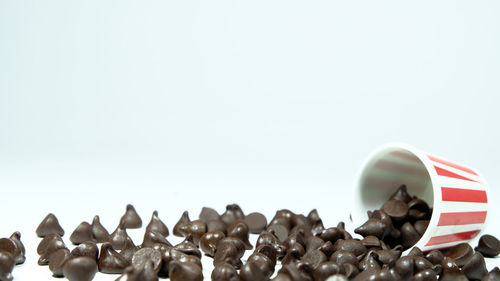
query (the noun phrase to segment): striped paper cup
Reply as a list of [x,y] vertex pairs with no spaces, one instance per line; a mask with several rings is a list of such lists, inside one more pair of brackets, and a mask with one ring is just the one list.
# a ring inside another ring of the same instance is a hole
[[450,247],[459,243],[468,241],[479,235],[485,227],[488,209],[487,184],[484,178],[475,170],[423,152],[413,147],[403,144],[388,144],[378,149],[371,154],[362,167],[357,180],[356,211],[351,214],[356,227],[367,221],[367,210],[379,209],[382,205],[400,185],[405,184],[410,194],[415,195],[427,202],[433,209],[432,217],[426,231],[419,241],[414,245],[425,251]]

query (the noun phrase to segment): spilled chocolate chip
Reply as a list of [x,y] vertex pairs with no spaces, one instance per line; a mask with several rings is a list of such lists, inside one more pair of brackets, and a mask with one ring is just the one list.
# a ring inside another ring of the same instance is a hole
[[343,266],[345,264],[351,264],[355,266],[356,267],[358,267],[358,260],[356,255],[352,252],[344,250],[336,250],[330,257],[330,261],[336,262],[339,266]]
[[81,222],[73,232],[70,237],[70,241],[75,245],[77,245],[86,241],[90,241],[93,240],[93,236],[92,229],[91,225],[87,222]]
[[451,258],[445,257],[445,258],[442,263],[442,272],[439,279],[441,281],[468,281],[468,278],[461,272],[459,267],[457,265]]
[[191,236],[194,243],[194,244],[198,245],[200,239],[202,235],[206,233],[207,229],[206,223],[200,220],[195,220],[186,223],[182,225],[179,229],[180,233],[185,237]]
[[26,259],[25,256],[25,248],[22,242],[21,241],[21,234],[19,231],[15,231],[10,237],[11,240],[16,244],[17,248],[16,253],[18,253],[18,254],[14,256],[15,262],[16,264],[20,264],[24,263]]
[[245,223],[241,221],[240,222],[236,222],[230,225],[227,230],[227,235],[228,237],[232,237],[240,239],[245,245],[246,249],[249,250],[253,248],[253,247],[249,241],[249,229],[246,223]]
[[261,233],[265,230],[267,225],[267,221],[266,217],[262,214],[257,212],[253,212],[245,216],[244,221],[248,226],[250,233],[256,234],[260,234]]
[[154,269],[154,261],[150,260],[147,260],[142,268],[138,268],[131,266],[126,268],[122,276],[115,280],[118,281],[159,281],[157,273]]
[[500,252],[500,241],[495,237],[487,234],[482,236],[479,240],[478,245],[475,249],[477,251],[481,253],[485,257],[493,257],[497,256]]
[[191,221],[190,220],[189,215],[187,211],[184,211],[177,223],[175,225],[173,229],[173,233],[175,236],[182,237],[183,235],[180,229],[186,224]]
[[51,257],[54,252],[60,249],[66,248],[66,247],[61,237],[57,234],[47,234],[41,241],[38,246],[37,251],[40,256],[38,263],[40,265],[48,265]]
[[162,255],[159,251],[152,248],[144,248],[137,250],[134,254],[131,263],[136,270],[140,270],[141,269],[145,266],[148,261],[152,261],[153,263],[153,271],[155,272],[159,272],[161,265],[162,259]]
[[90,241],[86,241],[80,244],[71,251],[71,255],[74,257],[88,257],[93,259],[97,262],[98,258],[99,250],[95,242]]
[[107,243],[108,242],[109,242],[115,250],[120,250],[124,248],[126,242],[129,237],[126,230],[121,223],[115,230],[114,232],[109,235]]
[[169,277],[171,281],[203,281],[203,276],[201,268],[197,265],[193,263],[189,262],[182,262],[175,260],[169,264]]
[[20,264],[20,263],[24,262],[25,258],[21,248],[19,246],[15,241],[9,238],[0,238],[0,250],[2,250],[10,253],[12,256],[16,264]]
[[433,250],[431,251],[425,255],[425,258],[433,264],[435,265],[440,264],[443,262],[444,258],[444,256],[442,252],[438,250]]
[[467,243],[460,243],[448,249],[444,252],[444,256],[449,258],[453,260],[456,265],[460,267],[464,265],[467,260],[472,257],[473,253],[473,250],[471,246]]
[[418,234],[421,236],[424,234],[428,226],[429,222],[429,220],[417,220],[413,225]]
[[188,255],[191,255],[201,258],[201,253],[197,246],[198,245],[196,245],[188,239],[187,239],[182,242],[174,246],[173,249],[179,251]]
[[220,220],[211,220],[206,223],[207,225],[207,232],[214,232],[219,231],[224,233],[225,235],[227,227],[224,222],[223,222]]
[[144,235],[144,237],[143,242],[141,246],[144,247],[151,247],[155,244],[157,243],[164,244],[170,246],[172,246],[172,244],[162,235],[161,234],[154,231],[150,231],[152,232],[146,232]]
[[103,273],[114,274],[118,274],[123,273],[124,269],[130,264],[126,259],[113,249],[112,245],[107,242],[102,244],[99,257],[98,265],[99,271]]
[[49,263],[49,268],[51,271],[54,277],[64,277],[63,269],[64,265],[68,260],[72,258],[72,256],[69,250],[65,248],[56,251],[52,256]]
[[401,236],[401,242],[402,244],[405,249],[409,248],[417,243],[420,239],[421,235],[418,234],[418,233],[410,222],[407,222],[402,225],[400,230]]
[[359,256],[365,254],[367,251],[366,247],[363,244],[360,240],[350,239],[346,240],[340,239],[335,242],[334,247],[335,251],[342,250],[348,251],[353,253],[354,255]]
[[138,228],[142,227],[142,221],[132,204],[128,204],[126,207],[126,211],[125,213],[120,220],[120,224],[125,228],[133,229],[134,228]]
[[226,206],[226,211],[221,215],[221,219],[226,225],[230,225],[238,220],[243,220],[245,216],[243,212],[240,207],[236,204],[231,204]]
[[410,202],[413,199],[407,191],[407,189],[406,185],[402,184],[404,185],[399,186],[397,190],[391,195],[389,199],[392,200],[398,200],[402,201],[406,203]]
[[167,226],[162,222],[158,215],[158,211],[155,210],[152,215],[151,219],[145,230],[146,232],[150,232],[154,231],[166,237],[169,235],[169,231]]
[[430,269],[427,269],[423,270],[414,275],[410,280],[411,281],[437,281],[438,279],[437,275],[434,270]]
[[98,267],[95,260],[87,257],[78,257],[70,259],[66,262],[63,268],[63,272],[65,277],[70,281],[91,281],[94,277],[98,270]]
[[[140,249],[141,248],[135,245],[130,237],[127,237],[125,244],[123,248],[119,253],[130,263],[132,262],[132,258],[136,251]],[[153,244],[156,245],[165,245],[163,244]]]
[[203,207],[199,215],[199,220],[200,220],[206,223],[209,221],[214,220],[219,220],[220,218],[220,216],[216,210],[212,208],[208,207]]
[[103,243],[107,241],[109,237],[109,233],[100,222],[100,218],[96,215],[93,219],[91,226],[92,235],[95,241],[99,243]]
[[461,269],[462,271],[467,277],[468,278],[472,280],[479,280],[483,278],[488,272],[487,270],[485,261],[483,256],[480,252],[476,252],[464,265]]
[[326,281],[328,277],[329,277],[336,274],[340,274],[343,272],[343,268],[334,262],[330,261],[325,261],[315,268],[312,274],[315,281]]
[[274,225],[270,225],[267,229],[268,232],[273,234],[278,238],[280,242],[284,242],[288,237],[289,233],[288,229],[284,226],[280,224],[272,224]]
[[407,216],[408,212],[408,206],[404,201],[391,199],[383,204],[382,209],[385,213],[395,220],[402,220]]
[[0,250],[0,280],[5,281],[12,281],[13,279],[12,271],[15,265],[15,261],[13,256],[8,252],[4,250]]
[[59,234],[57,235],[62,236],[64,235],[64,231],[60,225],[55,215],[51,213],[49,213],[42,221],[39,225],[36,230],[36,234],[40,237],[44,237],[49,234]]
[[214,231],[212,232],[208,232],[203,235],[200,239],[200,247],[203,252],[207,255],[213,257],[215,253],[216,248],[218,241],[219,241],[225,237],[224,233],[220,231]]
[[496,281],[500,280],[500,269],[497,267],[496,267],[492,270],[485,276],[483,278],[481,281]]
[[229,264],[227,263],[222,263],[214,268],[211,274],[211,280],[214,281],[240,281],[238,274],[235,268]]

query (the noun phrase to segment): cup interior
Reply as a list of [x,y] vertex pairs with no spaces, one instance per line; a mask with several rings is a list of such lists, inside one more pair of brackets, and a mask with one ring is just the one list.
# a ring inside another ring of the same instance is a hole
[[431,208],[434,204],[434,193],[431,178],[424,164],[415,151],[410,148],[395,146],[389,146],[380,149],[371,155],[361,170],[357,185],[357,204],[356,213],[353,213],[353,221],[359,225],[368,219],[367,215],[367,211],[381,208],[381,207],[397,189],[400,185],[405,184],[410,195],[417,196],[421,199],[427,202]]

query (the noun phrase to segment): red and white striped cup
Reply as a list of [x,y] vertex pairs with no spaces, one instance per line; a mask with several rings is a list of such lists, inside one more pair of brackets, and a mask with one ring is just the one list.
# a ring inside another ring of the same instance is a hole
[[406,184],[409,194],[417,196],[427,202],[433,209],[432,217],[426,231],[418,242],[414,245],[425,251],[450,247],[459,243],[466,242],[479,235],[484,230],[488,211],[487,183],[484,178],[475,170],[423,152],[406,144],[389,144],[379,148],[371,154],[361,168],[357,181],[357,191],[355,211],[351,214],[355,225],[360,225],[367,220],[367,211],[379,208],[401,184]]

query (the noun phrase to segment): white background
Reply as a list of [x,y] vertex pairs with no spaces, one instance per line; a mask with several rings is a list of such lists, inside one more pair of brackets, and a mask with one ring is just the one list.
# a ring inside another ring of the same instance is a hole
[[[262,211],[270,218],[278,208],[287,208],[304,213],[316,207],[329,227],[348,217],[356,171],[371,150],[386,142],[399,141],[468,165],[482,172],[490,184],[490,221],[498,221],[500,196],[496,188],[500,183],[498,168],[500,133],[498,126],[500,119],[500,4],[496,1],[426,1],[412,2],[390,1],[135,1],[0,1],[0,237],[8,236],[15,230],[21,230],[28,252],[28,261],[13,272],[17,280],[51,280],[48,268],[37,266],[35,227],[48,212],[56,213],[68,235],[83,220],[90,221],[95,214],[100,214],[104,225],[112,231],[128,203],[133,203],[146,222],[155,208],[171,228],[185,208],[195,219],[202,206],[212,206],[222,212],[227,203],[238,202],[246,212]],[[499,224],[491,223],[486,231],[500,237]],[[115,276],[100,276],[94,280],[112,280]],[[498,260],[488,260],[490,269]]]

